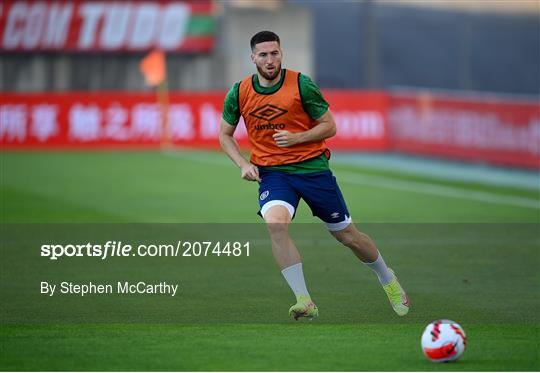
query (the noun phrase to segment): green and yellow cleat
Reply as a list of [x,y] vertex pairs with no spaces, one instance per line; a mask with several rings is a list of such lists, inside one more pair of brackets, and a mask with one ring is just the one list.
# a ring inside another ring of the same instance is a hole
[[389,269],[393,276],[392,280],[389,284],[382,286],[387,295],[391,305],[395,312],[400,316],[406,315],[409,311],[410,307],[410,303],[409,299],[407,295],[399,283],[397,278],[393,271],[394,270]]
[[318,309],[310,297],[302,297],[302,296],[298,298],[298,302],[289,309],[289,315],[293,317],[296,321],[301,317],[305,317],[311,320],[319,315]]

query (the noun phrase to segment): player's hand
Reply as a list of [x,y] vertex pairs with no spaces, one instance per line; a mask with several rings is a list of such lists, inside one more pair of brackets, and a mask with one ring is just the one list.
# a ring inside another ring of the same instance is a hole
[[276,130],[276,131],[273,135],[273,137],[276,143],[279,147],[289,147],[294,145],[298,143],[298,134],[289,132],[290,131],[282,130]]
[[259,173],[258,169],[255,165],[251,164],[247,164],[241,168],[241,177],[246,180],[252,181],[256,181],[260,182],[262,181],[259,175]]

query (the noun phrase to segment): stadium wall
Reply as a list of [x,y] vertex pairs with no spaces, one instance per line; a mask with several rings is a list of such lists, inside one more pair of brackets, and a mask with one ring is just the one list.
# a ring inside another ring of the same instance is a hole
[[[325,90],[324,94],[330,104],[338,126],[338,134],[327,142],[332,150],[353,151],[393,151],[451,158],[467,161],[540,169],[540,110],[536,101],[477,97],[463,97],[422,92],[355,91],[339,90]],[[2,150],[33,149],[156,149],[173,146],[205,148],[219,148],[218,135],[224,91],[202,92],[171,92],[169,109],[157,104],[155,95],[150,93],[103,92],[90,94],[85,92],[24,94],[20,93],[0,93],[0,137]],[[240,122],[236,135],[241,146],[248,147],[244,123]]]

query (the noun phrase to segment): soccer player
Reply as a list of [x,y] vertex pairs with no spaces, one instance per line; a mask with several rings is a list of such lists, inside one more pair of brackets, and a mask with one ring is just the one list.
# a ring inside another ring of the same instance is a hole
[[[259,182],[259,213],[266,222],[272,243],[272,251],[284,277],[296,297],[296,303],[288,311],[293,318],[306,317],[310,319],[318,316],[318,309],[312,300],[305,283],[300,255],[288,232],[288,225],[294,217],[300,198],[308,204],[314,215],[322,220],[332,235],[340,242],[351,249],[360,260],[375,272],[395,312],[402,317],[409,311],[409,300],[393,271],[387,265],[370,237],[356,229],[335,178],[329,168],[329,153],[324,140],[335,135],[336,126],[328,104],[315,84],[307,75],[281,67],[282,53],[279,36],[269,31],[261,31],[251,38],[251,58],[258,72],[233,85],[226,97],[220,128],[220,142],[224,151],[241,170],[242,179]],[[251,146],[251,155],[249,161],[244,158],[233,136],[241,115],[244,119]]]

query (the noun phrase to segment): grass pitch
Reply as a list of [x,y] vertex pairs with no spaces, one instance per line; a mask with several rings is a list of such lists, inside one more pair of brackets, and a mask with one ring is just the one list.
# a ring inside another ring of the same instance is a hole
[[[295,322],[287,317],[287,309],[294,300],[272,259],[268,242],[261,236],[250,257],[230,258],[209,257],[175,261],[168,258],[121,260],[108,262],[86,261],[43,262],[35,246],[15,245],[12,232],[28,229],[33,232],[46,226],[52,232],[64,223],[96,224],[116,227],[150,229],[141,223],[183,223],[182,227],[206,228],[211,232],[226,224],[239,231],[260,229],[256,184],[242,181],[238,170],[220,153],[184,151],[175,153],[139,152],[0,153],[1,173],[2,267],[0,293],[3,300],[2,309],[0,370],[315,370],[437,370],[539,370],[539,260],[539,208],[447,196],[345,181],[339,183],[357,226],[372,236],[408,291],[414,307],[404,319],[394,315],[372,273],[358,263],[350,253],[333,241],[302,203],[291,230],[302,253],[308,285],[322,315],[312,322]],[[76,280],[163,278],[179,281],[181,288],[178,297],[148,296],[102,296],[50,298],[37,295],[39,281],[48,276]],[[453,364],[433,364],[424,359],[419,346],[422,329],[435,318],[450,318],[462,324],[470,343],[461,361]],[[357,178],[384,177],[386,181],[426,183],[509,199],[538,200],[538,192],[466,183],[436,181],[393,173],[333,165],[335,176],[355,174]],[[27,239],[41,240],[39,233]]]

